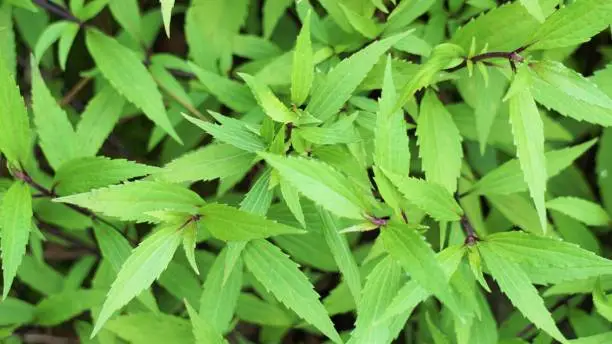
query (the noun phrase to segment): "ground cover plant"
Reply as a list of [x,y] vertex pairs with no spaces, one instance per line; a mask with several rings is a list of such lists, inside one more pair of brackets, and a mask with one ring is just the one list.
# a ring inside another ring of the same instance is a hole
[[491,0],[89,0],[0,0],[0,244],[3,280],[0,307],[1,343],[432,343],[437,344],[612,343],[612,275],[610,217],[612,210],[612,113],[612,0],[519,0],[502,3]]

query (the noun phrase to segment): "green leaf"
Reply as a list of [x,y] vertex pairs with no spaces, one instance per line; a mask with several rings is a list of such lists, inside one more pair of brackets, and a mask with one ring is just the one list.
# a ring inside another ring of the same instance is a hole
[[199,306],[200,316],[207,321],[214,330],[219,333],[224,333],[229,330],[231,320],[235,310],[242,283],[243,270],[242,261],[238,260],[228,276],[224,280],[224,272],[228,249],[221,252],[215,260],[207,276],[204,284]]
[[310,25],[311,23],[311,12],[309,12],[304,21],[303,26],[297,38],[293,58],[291,81],[291,101],[297,106],[302,105],[308,96],[314,79],[314,72],[313,51],[311,41]]
[[249,1],[243,0],[213,1],[205,0],[195,0],[188,8],[185,19],[185,33],[189,50],[189,54],[199,66],[215,73],[220,72],[225,73],[230,69],[232,62],[232,44],[234,36],[238,34],[247,17]]
[[480,252],[490,273],[494,277],[502,291],[506,294],[512,303],[521,313],[538,327],[560,342],[566,342],[565,338],[558,329],[550,313],[546,308],[543,300],[531,283],[525,273],[520,266],[509,260],[490,246],[485,243],[478,246]]
[[108,6],[113,16],[122,27],[137,41],[141,41],[141,18],[138,1],[136,0],[110,0]]
[[[476,183],[472,187],[471,191],[480,194],[490,195],[491,194],[507,194],[525,191],[528,189],[524,179],[518,159],[514,159],[505,163],[487,174]],[[546,165],[546,171],[549,178],[555,176],[572,164],[573,161],[583,154],[597,142],[597,138],[578,145],[550,151],[545,153]]]
[[198,223],[193,221],[185,227],[182,242],[185,255],[189,264],[195,273],[198,275],[200,274],[196,262],[195,251],[197,243],[197,239]]
[[612,145],[612,128],[607,128],[602,131],[601,139],[597,153],[596,160],[597,184],[598,182],[599,190],[603,204],[608,213],[612,213]]
[[287,9],[294,2],[291,0],[265,0],[263,6],[263,34],[264,38],[269,39],[274,31],[275,28]]
[[0,25],[3,29],[0,33],[0,48],[3,52],[2,58],[4,63],[10,74],[15,74],[16,70],[16,51],[15,32],[13,22],[13,9],[7,1],[0,5]]
[[520,0],[520,2],[525,8],[537,21],[542,23],[545,21],[545,17],[543,13],[543,11],[540,5],[539,0]]
[[397,99],[397,94],[392,74],[392,61],[389,55],[386,65],[383,82],[382,95],[379,101],[379,112],[376,117],[376,125],[374,133],[374,161],[377,167],[399,175],[408,175],[410,168],[410,160],[409,139],[406,131],[403,111],[397,111],[393,112],[393,108]]
[[138,313],[120,316],[110,320],[105,328],[117,336],[112,339],[118,341],[122,340],[131,343],[138,343],[161,344],[173,342],[188,343],[194,343],[194,339],[189,321],[185,319],[172,315],[140,312]]
[[37,324],[42,326],[51,327],[56,326],[65,322],[92,308],[100,306],[104,300],[104,291],[100,290],[92,290],[79,289],[75,290],[66,290],[61,293],[52,295],[42,300],[36,307],[35,315]]
[[264,113],[277,122],[284,123],[290,123],[298,121],[298,117],[297,114],[287,108],[274,94],[269,88],[269,87],[252,76],[240,72],[239,76],[246,82]]
[[0,150],[11,164],[18,166],[25,163],[30,155],[32,135],[29,124],[28,114],[12,71],[9,68],[4,58],[0,58],[0,103],[3,104],[0,108],[0,128],[3,128],[0,138]]
[[61,165],[54,177],[54,184],[59,192],[63,194],[70,194],[83,192],[117,183],[132,178],[142,176],[156,172],[159,168],[145,165],[122,159],[111,159],[104,157],[84,157],[71,160]]
[[593,303],[598,313],[604,317],[609,321],[612,321],[612,302],[609,298],[604,292],[601,281],[599,278],[595,285],[593,293]]
[[361,302],[358,302],[357,317],[355,328],[351,334],[351,338],[348,343],[354,344],[361,343],[385,343],[392,339],[389,329],[389,322],[379,321],[385,311],[392,303],[393,297],[399,288],[402,281],[403,273],[400,265],[391,257],[387,256],[376,265],[368,275],[363,290]]
[[365,37],[370,39],[374,39],[381,33],[381,29],[373,19],[365,17],[361,14],[356,12],[350,8],[339,2],[339,5],[348,21],[354,29]]
[[599,205],[595,203],[582,199],[574,197],[558,197],[547,202],[546,207],[563,213],[591,226],[606,226],[610,223],[610,218],[606,211]]
[[324,83],[320,85],[313,91],[311,99],[306,109],[309,113],[323,121],[328,119],[339,111],[345,102],[349,99],[353,92],[359,85],[379,59],[391,46],[405,36],[405,34],[399,34],[373,43],[339,63],[326,77]]
[[543,61],[532,65],[534,83],[532,88],[534,96],[537,101],[548,108],[552,108],[563,115],[571,117],[577,120],[608,126],[612,125],[612,99],[592,82],[581,75],[557,62]]
[[534,282],[545,284],[569,280],[576,280],[585,278],[612,274],[612,262],[607,259],[600,257],[589,251],[582,249],[577,245],[559,240],[518,232],[495,233],[487,238],[487,245],[494,245],[497,252],[504,255],[505,259],[512,261],[520,265]]
[[277,155],[263,153],[259,153],[273,168],[277,170],[281,177],[291,184],[302,194],[306,197],[319,204],[326,209],[339,216],[357,219],[362,219],[365,213],[365,207],[360,195],[355,189],[349,179],[325,163],[312,159],[299,158],[295,157],[284,157]]
[[303,210],[300,202],[298,190],[289,183],[282,178],[281,178],[279,182],[280,186],[281,194],[285,203],[298,222],[303,226],[301,227],[306,227]]
[[4,326],[11,325],[18,325],[30,323],[34,319],[35,307],[28,303],[18,299],[9,297],[0,302],[0,325]]
[[170,37],[170,27],[172,16],[172,10],[174,6],[175,2],[175,0],[160,0],[162,15],[162,17],[164,24],[165,31],[168,38]]
[[94,190],[90,192],[67,196],[54,199],[55,202],[69,203],[83,207],[127,221],[136,221],[140,222],[147,221],[157,222],[156,218],[147,213],[161,210],[181,212],[191,214],[197,214],[199,206],[203,205],[204,201],[194,192],[180,186],[163,182],[141,181],[136,181]]
[[237,112],[245,112],[250,110],[257,105],[256,101],[253,96],[248,87],[233,80],[223,77],[199,67],[192,63],[188,63],[191,69],[199,80],[212,95],[229,108]]
[[94,329],[92,333],[92,337],[96,335],[101,329],[114,312],[125,306],[128,302],[147,288],[157,279],[171,260],[181,241],[181,236],[182,232],[178,230],[176,225],[166,225],[140,243],[125,262],[118,274],[116,279],[113,283],[96,321]]
[[[199,278],[193,274],[189,267],[175,262],[170,262],[164,271],[159,277],[157,283],[171,295],[178,300],[184,300],[190,303],[197,304],[202,292],[202,286]],[[182,231],[183,237],[184,238],[186,227]]]
[[204,206],[200,209],[201,219],[198,221],[216,238],[225,241],[237,241],[258,239],[285,234],[297,234],[306,233],[305,231],[278,223],[253,214],[236,209],[236,208],[221,204],[209,203]]
[[432,91],[428,91],[422,100],[420,114],[417,120],[417,127],[418,145],[420,146],[419,155],[422,160],[422,168],[425,173],[428,182],[436,183],[443,186],[452,194],[457,190],[457,183],[460,173],[463,154],[461,143],[462,140],[459,131],[454,123],[450,114]]
[[464,212],[448,190],[438,184],[433,184],[417,178],[405,177],[392,173],[388,171],[384,171],[386,175],[404,196],[408,201],[427,213],[435,219],[439,221],[457,221]]
[[408,225],[392,223],[383,228],[381,232],[384,244],[386,249],[392,257],[400,262],[402,266],[410,275],[415,280],[425,289],[429,291],[433,294],[452,310],[457,316],[461,317],[464,312],[459,309],[455,292],[447,282],[447,278],[441,265],[436,259],[436,255],[427,242],[414,228]]
[[359,114],[360,113],[356,112],[349,116],[344,116],[334,123],[328,126],[322,127],[300,127],[299,129],[295,129],[295,133],[299,133],[299,136],[305,140],[315,144],[322,145],[345,144],[355,143],[363,141],[355,129],[354,122]]
[[25,183],[17,181],[13,183],[3,197],[0,206],[0,219],[2,260],[3,280],[3,300],[6,299],[15,276],[25,254],[27,244],[32,226],[32,199],[29,188]]
[[243,293],[239,296],[236,314],[241,320],[252,323],[266,326],[285,327],[291,327],[296,320],[294,316],[279,306],[264,301],[250,294]]
[[277,247],[264,240],[255,240],[248,243],[244,252],[244,259],[247,267],[257,280],[280,301],[295,312],[298,316],[314,326],[335,342],[340,344],[342,341],[319,299],[319,295],[313,290],[313,286],[305,275],[301,272],[296,264],[292,261]]
[[356,304],[359,304],[361,289],[361,280],[359,270],[356,262],[346,238],[339,233],[341,226],[336,218],[324,209],[319,209],[319,213],[323,224],[322,229],[323,235],[338,266],[340,271],[352,294]]
[[496,69],[490,69],[487,74],[479,73],[475,73],[469,78],[464,75],[458,81],[458,88],[464,99],[474,110],[474,116],[476,124],[476,130],[481,154],[483,156],[489,139],[490,133],[502,105],[502,99],[507,88],[508,82],[506,77]]
[[90,101],[82,114],[79,122],[76,127],[76,133],[79,139],[81,150],[84,156],[92,156],[96,154],[110,133],[117,122],[121,114],[125,104],[125,99],[115,91],[112,86],[108,85],[100,90]]
[[262,151],[266,148],[264,143],[259,136],[250,129],[247,126],[244,122],[236,119],[212,112],[210,112],[213,117],[222,124],[219,125],[208,122],[183,114],[186,119],[210,134],[218,140],[232,145],[245,151],[252,152]]
[[235,173],[249,167],[255,159],[256,155],[228,144],[211,144],[204,147],[184,155],[176,159],[169,163],[156,173],[153,178],[163,181],[179,183],[180,182],[192,182],[200,180],[206,181],[231,176]]
[[80,28],[80,26],[76,23],[71,22],[63,31],[59,39],[58,50],[58,57],[61,69],[64,70],[66,69],[66,64],[68,55]]
[[506,195],[492,194],[487,196],[487,198],[492,205],[498,210],[513,224],[522,229],[539,235],[543,235],[539,217],[537,211],[526,195],[520,194],[508,194]]
[[534,201],[540,220],[540,224],[543,231],[546,232],[546,220],[545,197],[547,176],[546,167],[546,159],[544,153],[544,134],[542,120],[539,111],[529,90],[530,80],[526,69],[520,69],[514,80],[508,93],[511,96],[509,100],[509,111],[515,145],[517,149],[517,156],[524,175],[524,179],[529,189],[531,197]]
[[72,159],[83,155],[80,149],[79,141],[72,125],[68,119],[67,115],[58,104],[47,88],[38,68],[35,64],[32,64],[32,97],[33,103],[34,121],[40,141],[40,145],[50,165],[56,170],[64,163]]
[[550,16],[546,20],[533,34],[530,40],[529,50],[536,50],[556,48],[571,46],[586,42],[593,36],[603,30],[611,24],[609,19],[612,15],[612,3],[606,0],[590,0],[588,1],[577,1],[561,8]]
[[394,110],[402,107],[412,99],[415,92],[424,87],[430,84],[440,71],[445,68],[450,67],[449,65],[465,52],[462,48],[454,44],[445,43],[439,45],[434,48],[429,59],[423,64],[420,67],[416,73],[404,86],[399,93],[399,97],[394,108]]
[[208,321],[199,315],[193,307],[187,302],[184,302],[188,313],[191,320],[193,334],[196,340],[195,343],[198,344],[222,344],[226,342],[220,333],[215,330]]
[[182,143],[169,120],[165,110],[161,95],[152,77],[134,52],[119,43],[114,39],[96,30],[88,30],[86,36],[87,47],[101,73],[117,91],[133,104],[143,111],[146,116],[163,129],[178,142]]
[[[46,27],[44,31],[40,35],[36,42],[33,53],[36,60],[36,64],[39,64],[45,53],[59,38],[65,30],[71,23],[67,21],[59,21]],[[34,64],[34,61],[31,62]]]
[[[474,39],[479,47],[488,47],[488,51],[512,51],[525,45],[533,34],[542,24],[533,16],[529,14],[526,8],[522,5],[521,1],[516,1],[503,4],[472,20],[455,32],[450,42],[459,45],[465,49],[469,49]],[[539,3],[545,17],[549,15],[559,3],[558,0],[541,0]],[[512,22],[512,26],[507,24]]]

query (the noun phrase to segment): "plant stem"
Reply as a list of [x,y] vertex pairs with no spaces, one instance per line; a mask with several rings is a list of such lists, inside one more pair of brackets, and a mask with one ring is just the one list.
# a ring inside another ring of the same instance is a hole
[[466,235],[466,240],[465,238],[464,244],[471,246],[475,244],[479,239],[471,223],[466,215],[462,215],[460,221],[461,226],[464,231]]
[[38,228],[39,228],[53,235],[71,243],[75,247],[84,249],[89,252],[94,254],[99,255],[100,252],[98,251],[97,247],[89,245],[89,244],[75,237],[71,236],[59,229],[43,221],[36,216],[35,217]]
[[[43,195],[47,197],[53,198],[58,197],[57,193],[52,189],[48,189],[34,181],[26,171],[16,170],[12,172],[16,178],[23,181],[38,191]],[[66,206],[84,215],[89,217],[93,220],[107,225],[113,228],[117,231],[123,235],[122,231],[116,226],[112,223],[101,217],[89,210],[70,203],[65,203]]]
[[77,82],[68,92],[62,99],[60,102],[60,106],[65,106],[71,103],[74,98],[92,79],[91,77],[84,77]]
[[526,48],[520,48],[515,51],[507,52],[490,52],[477,55],[473,56],[469,58],[466,57],[463,62],[456,66],[445,70],[447,72],[453,72],[461,69],[467,66],[468,62],[469,61],[473,63],[490,59],[499,58],[508,60],[511,63],[519,62],[523,62],[524,58],[518,53]]
[[40,7],[61,17],[66,20],[74,22],[82,26],[84,23],[76,17],[66,9],[57,5],[51,3],[46,0],[33,0],[34,3]]

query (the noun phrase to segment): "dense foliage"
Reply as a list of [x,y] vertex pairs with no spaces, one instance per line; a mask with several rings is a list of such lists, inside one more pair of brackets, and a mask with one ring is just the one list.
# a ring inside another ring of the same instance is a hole
[[506,343],[612,343],[612,270],[611,251],[612,177],[612,104],[612,0],[518,0],[498,5],[495,0],[149,0],[0,0],[0,228],[3,290],[0,306],[0,340],[4,343],[321,343]]

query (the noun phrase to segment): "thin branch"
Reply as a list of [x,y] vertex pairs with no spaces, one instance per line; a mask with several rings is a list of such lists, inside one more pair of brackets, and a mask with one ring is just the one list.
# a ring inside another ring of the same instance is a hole
[[92,79],[91,77],[85,77],[81,79],[67,92],[67,93],[62,99],[60,102],[60,106],[65,106],[71,103],[72,101],[79,93]]
[[193,106],[190,104],[184,101],[183,100],[168,89],[160,82],[155,77],[154,79],[162,91],[190,112],[195,117],[201,120],[205,121],[209,121],[212,119],[211,118],[203,114]]
[[[19,170],[14,170],[13,174],[16,178],[23,181],[38,191],[43,195],[52,198],[58,197],[57,193],[52,189],[48,189],[34,181],[27,172]],[[70,203],[65,203],[66,206],[84,215],[89,217],[93,220],[104,224],[114,229],[118,232],[123,235],[122,230],[109,221],[99,216],[93,212],[89,210]]]
[[33,0],[34,3],[40,7],[65,19],[69,21],[75,22],[81,26],[85,24],[70,12],[66,9],[62,7],[52,3],[46,0]]
[[35,215],[35,220],[36,218],[38,228],[42,229],[46,232],[64,240],[72,244],[76,248],[83,249],[87,251],[96,255],[99,255],[99,251],[97,247],[93,246],[86,242],[76,237],[74,237],[55,227],[45,222]]
[[492,59],[504,59],[508,60],[511,64],[517,62],[523,62],[524,58],[518,53],[525,49],[524,47],[510,52],[490,52],[477,55],[473,56],[469,58],[465,58],[463,62],[456,66],[445,70],[447,72],[453,72],[461,69],[467,66],[468,62],[476,63],[482,61]]

